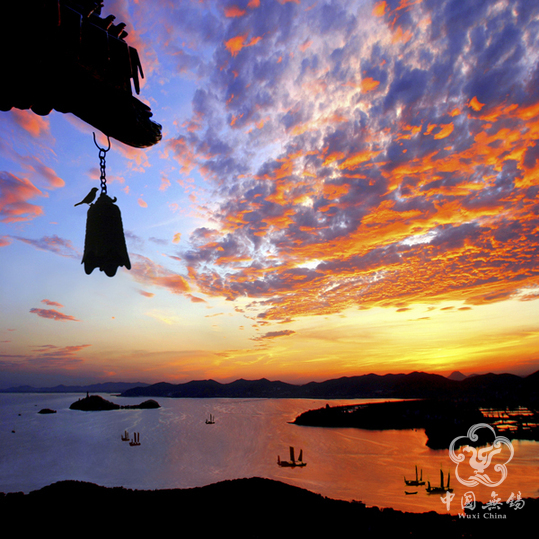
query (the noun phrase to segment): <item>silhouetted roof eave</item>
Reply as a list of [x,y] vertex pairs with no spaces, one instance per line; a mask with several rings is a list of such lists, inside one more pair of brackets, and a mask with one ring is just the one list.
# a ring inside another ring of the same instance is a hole
[[11,2],[2,8],[0,20],[0,35],[2,84],[0,88],[0,110],[7,111],[13,108],[27,109],[46,117],[53,109],[61,113],[72,113],[104,134],[132,147],[142,148],[151,146],[162,140],[161,125],[151,120],[152,109],[132,95],[132,84],[138,94],[140,90],[139,76],[144,77],[137,50],[127,44],[123,38],[126,34],[123,23],[116,25],[112,24],[113,16],[104,19],[99,16],[101,4],[86,1],[42,0],[31,3]]

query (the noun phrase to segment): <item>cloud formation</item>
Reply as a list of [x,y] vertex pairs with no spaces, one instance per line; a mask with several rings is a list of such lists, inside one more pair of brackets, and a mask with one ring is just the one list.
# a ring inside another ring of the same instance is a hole
[[0,222],[9,223],[20,221],[28,221],[43,214],[42,207],[28,201],[39,196],[44,196],[44,193],[36,187],[27,179],[18,177],[6,171],[0,171]]
[[29,312],[36,314],[40,317],[49,319],[57,321],[79,321],[74,317],[70,315],[65,314],[53,309],[48,309],[32,308]]
[[49,306],[53,306],[62,308],[63,306],[63,305],[57,302],[46,299],[43,299],[41,302]]
[[262,335],[251,338],[253,339],[251,340],[260,341],[268,339],[273,339],[294,334],[296,332],[292,330],[281,330],[279,331],[275,331],[267,332]]
[[[174,17],[191,12],[189,34],[200,40],[204,66],[196,69],[201,82],[192,100],[193,114],[168,145],[186,175],[196,168],[213,185],[218,207],[212,215],[216,227],[195,229],[180,257],[188,267],[189,277],[203,293],[233,299],[246,296],[258,301],[263,319],[282,319],[297,315],[334,313],[355,306],[401,306],[409,302],[460,299],[471,305],[503,300],[538,286],[538,211],[539,69],[536,62],[538,6],[526,1],[477,2],[472,5],[453,0],[390,1],[376,2],[299,2],[225,3],[223,17],[209,14],[197,21],[195,5],[180,2],[171,17],[179,25],[165,29],[173,36],[186,26]],[[212,62],[202,52],[206,47],[213,49]]]
[[56,235],[45,236],[40,239],[33,239],[16,236],[13,236],[13,238],[30,245],[40,250],[49,251],[55,254],[70,258],[80,258],[80,254],[73,246],[70,240],[67,240]]
[[[191,290],[186,278],[179,274],[171,271],[155,263],[148,258],[137,254],[130,255],[132,263],[131,274],[135,280],[147,286],[155,286],[162,287],[175,294],[186,294]],[[146,291],[144,294],[149,295]]]
[[50,134],[50,127],[48,118],[40,116],[28,110],[12,109],[11,112],[12,118],[15,123],[33,137],[39,137]]

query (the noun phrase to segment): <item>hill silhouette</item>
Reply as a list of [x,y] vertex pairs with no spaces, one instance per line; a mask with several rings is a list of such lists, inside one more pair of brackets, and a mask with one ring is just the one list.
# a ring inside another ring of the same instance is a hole
[[154,534],[166,521],[168,530],[184,531],[188,529],[200,537],[218,537],[226,534],[241,538],[263,539],[308,537],[312,539],[355,536],[370,538],[379,537],[406,537],[431,539],[434,533],[437,539],[446,539],[458,537],[483,538],[492,534],[513,536],[515,529],[533,529],[539,504],[539,499],[526,499],[523,507],[518,511],[505,507],[498,512],[507,518],[498,518],[495,523],[482,518],[478,520],[434,512],[412,513],[366,506],[362,503],[330,499],[304,489],[273,480],[254,477],[224,481],[197,488],[142,491],[120,488],[107,488],[90,483],[75,481],[62,481],[28,494],[12,493],[0,497],[0,512],[13,521],[24,522],[24,530],[30,533],[41,531],[59,517],[57,512],[68,515],[75,525],[89,520],[98,534],[106,530],[107,535],[117,535],[133,528],[141,535]]
[[[436,378],[426,377],[421,373],[414,373],[404,378],[397,379],[392,387],[393,395],[407,400],[392,402],[377,402],[359,405],[331,406],[327,403],[325,407],[304,412],[293,421],[296,425],[326,427],[345,427],[380,430],[389,429],[424,429],[427,437],[426,445],[432,449],[447,449],[453,439],[467,432],[471,425],[479,423],[491,424],[511,439],[539,441],[539,414],[537,410],[539,391],[539,372],[524,378],[509,374],[490,374],[466,378],[460,381],[451,380],[449,384]],[[483,445],[486,441],[479,439],[476,445]],[[488,413],[486,409],[494,409],[497,413]],[[425,383],[432,383],[431,387],[425,389]]]
[[265,378],[253,381],[240,379],[230,383],[221,383],[214,380],[201,380],[178,384],[162,382],[142,387],[134,387],[122,392],[121,396],[128,397],[210,398],[303,398],[326,399],[375,398],[400,398],[404,399],[431,398],[488,398],[509,399],[516,395],[529,395],[535,392],[539,378],[539,371],[525,378],[510,374],[491,374],[479,375],[458,380],[447,378],[440,375],[421,372],[415,372],[408,374],[389,374],[383,375],[371,374],[349,377],[342,377],[321,382],[312,382],[301,385],[296,385],[278,381],[270,381]]

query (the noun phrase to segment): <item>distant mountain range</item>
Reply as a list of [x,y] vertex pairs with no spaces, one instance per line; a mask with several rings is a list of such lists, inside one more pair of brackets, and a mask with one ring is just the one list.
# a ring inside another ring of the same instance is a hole
[[104,393],[117,393],[124,397],[213,398],[302,398],[325,399],[380,398],[421,398],[444,397],[460,398],[478,397],[505,398],[515,395],[535,395],[539,386],[539,371],[523,378],[512,374],[493,374],[475,375],[466,377],[456,372],[448,377],[421,372],[415,372],[408,374],[391,374],[383,375],[371,374],[333,379],[321,382],[315,382],[299,385],[265,379],[253,380],[240,379],[230,383],[222,383],[212,380],[203,380],[177,384],[162,382],[154,384],[112,382],[85,386],[67,386],[61,385],[49,388],[35,388],[28,386],[21,386],[0,391],[13,393],[30,392],[62,393],[75,392]]
[[130,397],[210,398],[302,398],[325,399],[376,398],[414,398],[487,396],[494,398],[504,398],[517,394],[535,394],[539,385],[539,371],[526,377],[522,377],[510,374],[492,374],[478,375],[456,379],[447,378],[440,375],[417,372],[408,374],[366,375],[351,377],[343,377],[322,382],[312,382],[302,385],[297,385],[263,379],[252,381],[241,379],[225,384],[213,380],[193,381],[181,384],[171,384],[163,382],[143,387],[134,387],[123,392],[121,396]]
[[26,385],[8,388],[9,389],[0,389],[0,393],[80,393],[84,392],[97,393],[121,393],[135,387],[142,388],[150,385],[144,383],[109,382],[105,383],[94,384],[81,386],[82,385],[73,386],[59,385],[52,387],[40,387],[38,388]]

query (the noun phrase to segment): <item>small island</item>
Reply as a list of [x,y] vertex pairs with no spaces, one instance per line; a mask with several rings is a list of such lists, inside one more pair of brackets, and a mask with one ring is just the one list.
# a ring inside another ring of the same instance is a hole
[[122,406],[109,401],[98,395],[91,395],[87,394],[87,396],[78,400],[70,405],[70,409],[74,410],[89,411],[117,410],[122,409],[153,409],[160,408],[160,406],[155,400],[150,399],[137,405],[126,405]]
[[51,414],[58,413],[56,412],[58,411],[47,408],[43,408],[45,409],[41,409],[38,413],[41,414]]

